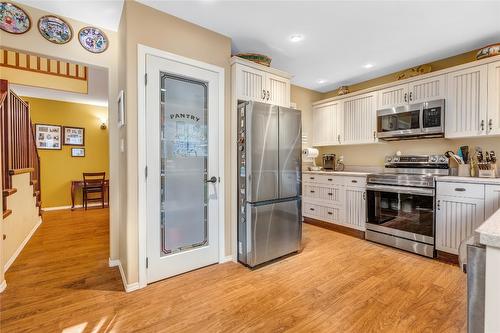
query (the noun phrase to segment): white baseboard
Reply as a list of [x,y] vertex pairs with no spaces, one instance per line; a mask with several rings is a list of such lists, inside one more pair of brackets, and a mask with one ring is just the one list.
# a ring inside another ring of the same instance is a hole
[[131,284],[127,283],[126,277],[120,260],[118,259],[113,260],[109,259],[109,265],[110,267],[114,267],[118,266],[120,273],[123,285],[126,292],[131,292],[140,289],[139,287],[139,283],[138,282],[132,283]]
[[1,284],[0,282],[0,293],[1,293],[6,289],[7,285],[5,278],[2,282]]
[[219,264],[225,263],[227,262],[234,261],[232,262],[236,261],[234,257],[231,255],[227,255],[229,256],[226,256],[220,259],[222,260],[219,260]]
[[[71,209],[71,206],[69,205],[67,206],[62,206],[48,207],[44,207],[43,206],[42,211],[49,211],[62,210],[66,210]],[[87,207],[95,207],[103,205],[100,203],[92,203],[87,205],[89,206]],[[83,205],[75,205],[75,209],[79,208],[83,208]],[[106,202],[106,207],[108,207],[108,205]]]
[[7,261],[4,266],[4,272],[6,272],[21,252],[30,239],[36,231],[41,224],[42,223],[42,219],[40,216],[38,221],[30,232],[22,242],[18,248],[14,253]]
[[108,258],[108,263],[109,267],[116,267],[120,265],[120,260],[118,259],[114,259]]

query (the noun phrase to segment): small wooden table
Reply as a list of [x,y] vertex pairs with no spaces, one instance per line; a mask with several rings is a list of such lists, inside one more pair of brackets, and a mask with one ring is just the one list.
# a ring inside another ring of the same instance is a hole
[[[84,184],[83,180],[72,180],[71,183],[71,196],[72,204],[71,209],[72,211],[75,207],[75,197],[76,191],[82,188],[83,188]],[[107,201],[108,205],[105,206],[109,206],[109,179],[104,180],[104,189],[107,195]],[[96,183],[100,182],[99,180],[95,180],[95,182]],[[90,183],[94,182],[94,181],[87,181]]]

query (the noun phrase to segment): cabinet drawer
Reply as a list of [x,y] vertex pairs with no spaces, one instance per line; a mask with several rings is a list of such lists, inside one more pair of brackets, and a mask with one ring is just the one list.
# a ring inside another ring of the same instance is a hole
[[457,183],[439,182],[437,184],[437,196],[449,196],[467,198],[484,199],[484,185],[480,184]]
[[324,207],[317,205],[312,204],[305,202],[303,204],[303,215],[309,216],[313,216],[321,219],[324,215]]
[[324,207],[323,210],[323,219],[329,222],[341,222],[341,211],[339,207]]
[[345,185],[351,187],[360,187],[365,188],[366,186],[366,177],[344,177],[345,179]]
[[342,185],[343,183],[343,177],[330,175],[320,174],[304,174],[303,177],[303,182],[308,183],[316,183],[324,185]]

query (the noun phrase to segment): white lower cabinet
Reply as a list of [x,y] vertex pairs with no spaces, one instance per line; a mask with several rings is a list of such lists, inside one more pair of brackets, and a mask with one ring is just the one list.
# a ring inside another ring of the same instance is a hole
[[458,255],[460,243],[471,236],[476,228],[484,221],[484,200],[482,199],[451,196],[438,196],[436,203],[436,250]]
[[366,228],[366,192],[365,188],[357,187],[346,187],[345,214],[345,223],[352,228],[364,231]]
[[487,219],[500,208],[500,185],[486,185],[485,188],[485,219]]
[[460,243],[464,240],[468,239],[481,224],[495,212],[500,208],[500,185],[479,184],[475,183],[464,183],[442,182],[438,181],[437,185],[436,208],[436,249],[447,253],[458,254]]
[[336,175],[305,173],[303,176],[303,216],[347,227],[364,231],[366,218],[366,177],[352,177],[340,175]]

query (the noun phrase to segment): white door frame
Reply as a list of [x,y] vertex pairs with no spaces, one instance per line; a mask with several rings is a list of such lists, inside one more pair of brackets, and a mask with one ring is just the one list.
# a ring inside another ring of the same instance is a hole
[[147,272],[146,267],[147,245],[147,198],[145,170],[146,166],[146,153],[147,149],[146,140],[146,87],[145,83],[146,65],[146,55],[152,55],[217,73],[219,85],[218,121],[219,127],[218,145],[219,153],[219,173],[220,178],[219,187],[219,203],[218,207],[219,211],[219,263],[226,261],[225,256],[225,221],[224,174],[224,161],[225,159],[224,148],[225,137],[224,132],[225,95],[224,68],[153,48],[138,43],[137,63],[138,73],[137,81],[138,91],[138,188],[138,256],[139,278],[139,288],[143,288],[147,286]]

